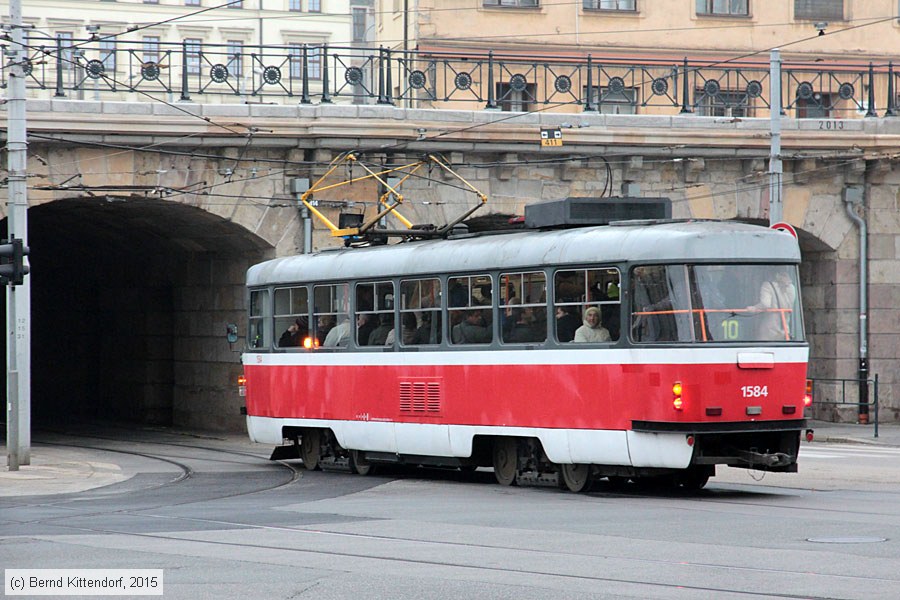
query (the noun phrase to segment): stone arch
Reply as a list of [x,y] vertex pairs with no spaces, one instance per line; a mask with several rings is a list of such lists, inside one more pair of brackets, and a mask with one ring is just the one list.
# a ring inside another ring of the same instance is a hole
[[240,370],[241,341],[230,348],[225,338],[225,324],[236,323],[245,332],[245,273],[249,265],[274,255],[278,232],[260,235],[265,218],[225,218],[201,207],[144,196],[83,196],[42,201],[28,210],[32,300],[32,411],[36,424],[66,422],[74,418],[100,418],[207,429],[239,430],[243,425],[235,382]]

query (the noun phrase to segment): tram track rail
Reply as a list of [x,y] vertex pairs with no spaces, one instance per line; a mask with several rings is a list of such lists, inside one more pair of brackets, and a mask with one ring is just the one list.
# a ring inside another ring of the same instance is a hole
[[[235,493],[219,494],[213,497],[205,497],[143,508],[139,510],[152,510],[160,508],[186,505],[200,502],[239,497],[269,491],[288,486],[299,480],[303,471],[301,466],[291,464],[285,461],[269,461],[261,456],[246,452],[229,450],[224,448],[183,444],[173,444],[156,441],[127,442],[160,446],[175,446],[249,458],[262,464],[274,463],[286,469],[288,477],[273,485],[259,487]],[[95,445],[79,443],[47,442],[39,442],[46,445],[93,450],[142,458],[165,463],[176,467],[180,472],[170,480],[137,489],[127,489],[120,491],[121,495],[147,492],[182,484],[195,477],[197,471],[183,461],[192,459],[206,462],[213,459],[205,458],[166,455],[112,447],[108,445]],[[18,508],[43,506],[64,507],[81,499],[70,494],[64,494],[54,499],[36,502],[32,501],[17,503],[15,496],[4,503],[7,508]],[[100,514],[139,514],[140,511],[126,510],[108,512],[77,512],[80,517],[88,517]],[[119,439],[94,436],[71,436],[86,439],[104,439],[117,442],[126,443]],[[118,482],[88,491],[102,490],[115,492],[115,486],[125,482]],[[48,523],[64,517],[53,517],[19,523]],[[246,464],[218,460],[220,464]]]
[[[139,533],[106,528],[65,526],[74,530],[92,534],[133,536],[138,538],[245,549],[271,551],[293,555],[315,555],[337,559],[368,560],[428,567],[454,568],[487,572],[594,582],[598,583],[642,586],[658,589],[675,589],[752,598],[773,598],[819,600],[842,600],[840,596],[741,589],[734,587],[692,585],[684,582],[663,582],[644,579],[534,570],[469,563],[460,561],[432,560],[418,558],[387,556],[373,553],[301,548],[283,545],[278,546],[239,542],[200,539],[187,536],[166,535],[157,533]],[[625,561],[658,566],[696,568],[723,571],[740,571],[789,577],[814,577],[826,580],[858,581],[862,584],[870,584],[874,581],[900,586],[900,579],[875,578],[871,576],[822,573],[798,570],[764,568],[695,562],[682,560],[667,560],[605,555],[591,555],[497,545],[428,540],[414,537],[386,536],[300,528],[264,526],[235,522],[172,516],[143,515],[141,516],[181,521],[200,521],[207,524],[216,524],[232,528],[273,530],[319,536],[326,535],[372,539],[403,544],[414,544],[471,549],[525,553],[546,557]]]
[[[377,570],[379,563],[422,568],[456,569],[468,580],[519,577],[527,579],[526,586],[541,590],[556,589],[554,581],[588,582],[602,586],[631,586],[647,590],[647,596],[666,590],[683,590],[690,594],[744,598],[805,598],[829,600],[849,597],[822,592],[834,584],[853,585],[863,589],[874,584],[897,587],[900,579],[812,570],[729,564],[725,561],[697,561],[599,553],[598,554],[454,540],[428,539],[421,535],[389,535],[342,531],[338,528],[266,525],[237,519],[219,519],[161,513],[165,509],[275,491],[298,481],[305,471],[301,465],[282,461],[273,461],[291,473],[277,484],[177,501],[109,511],[72,511],[78,518],[111,514],[185,524],[174,532],[140,532],[121,527],[66,522],[69,516],[56,516],[24,522],[52,524],[56,528],[78,534],[156,540],[161,544],[203,545],[205,555],[213,547],[246,550],[247,561],[281,566],[284,557],[310,557],[311,564],[347,561],[361,569]],[[122,453],[165,462],[181,470],[172,480],[153,489],[184,485],[196,476],[190,460],[201,462],[215,460],[215,456],[183,456],[186,449],[223,455],[220,464],[272,464],[262,455],[219,447],[153,440],[124,441],[106,438],[111,444],[68,443],[59,445]],[[667,499],[681,501],[685,510],[716,511],[715,506],[744,506],[759,509],[779,508],[790,511],[823,511],[823,507],[811,508],[772,501],[769,490],[799,491],[803,488],[766,487],[755,491],[766,495],[758,501],[711,497],[722,488],[688,493],[597,490],[576,497],[560,491],[567,499],[584,501],[632,499],[639,500]],[[183,531],[191,525],[225,529],[281,533],[291,536],[291,543],[262,543],[251,540],[208,539]],[[750,586],[750,578],[767,576],[805,579],[807,587],[789,588],[781,592]],[[368,541],[385,545],[359,549],[316,547],[316,542],[304,542],[324,538],[359,540],[361,547]],[[632,566],[611,573],[601,568],[592,573],[570,565],[588,561],[619,561]],[[526,556],[526,563],[557,565],[561,568],[528,569],[518,565],[504,565],[507,555],[510,561]],[[718,575],[729,570],[748,574],[741,583],[730,584]],[[454,481],[477,482],[470,474],[434,471]],[[671,577],[665,582],[661,571],[687,569],[683,577]],[[425,546],[432,550],[426,554],[450,555],[448,559],[414,556]],[[29,505],[66,507],[72,498]],[[493,553],[501,559],[478,563],[478,553]],[[726,495],[745,494],[743,489],[730,489],[741,484],[726,484]],[[833,514],[860,514],[860,510],[826,510]],[[114,447],[121,442],[137,446],[129,451]],[[721,585],[702,585],[697,582],[723,580]],[[429,479],[427,470],[415,473],[414,477]],[[72,540],[74,544],[92,545],[97,542]],[[278,553],[283,559],[270,558],[266,552]],[[315,474],[325,480],[338,474]],[[819,593],[797,592],[801,589],[819,590]],[[33,536],[57,539],[59,535]],[[80,436],[84,442],[96,436]]]

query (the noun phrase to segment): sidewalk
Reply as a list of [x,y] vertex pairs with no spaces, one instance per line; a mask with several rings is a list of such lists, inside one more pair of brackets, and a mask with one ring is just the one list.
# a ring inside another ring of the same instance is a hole
[[35,495],[49,495],[73,493],[121,482],[131,477],[135,473],[126,473],[119,464],[111,462],[115,457],[109,453],[93,450],[67,447],[45,446],[37,442],[31,446],[31,465],[20,465],[19,471],[9,471],[6,467],[8,457],[5,443],[0,447],[2,468],[0,472],[0,497]]
[[[36,495],[50,495],[74,493],[110,485],[124,481],[137,474],[134,465],[113,453],[96,450],[63,446],[44,445],[35,440],[31,450],[31,465],[22,465],[18,471],[9,472],[4,466],[0,472],[0,497]],[[900,446],[900,423],[879,424],[879,438],[874,438],[874,425],[841,424],[810,420],[809,425],[815,432],[813,443],[840,443]],[[0,448],[0,462],[6,463],[6,448],[4,444]]]

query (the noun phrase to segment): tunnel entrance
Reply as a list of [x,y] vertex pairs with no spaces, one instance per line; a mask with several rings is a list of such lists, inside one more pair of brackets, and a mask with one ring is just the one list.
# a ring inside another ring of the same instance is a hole
[[242,333],[245,325],[243,279],[248,266],[272,255],[271,246],[248,230],[199,208],[156,199],[130,197],[126,198],[88,198],[53,202],[29,208],[29,235],[32,300],[32,421],[34,426],[63,424],[74,419],[100,419],[217,430],[240,430],[243,426],[236,386],[242,341],[230,348],[225,338],[225,323],[237,323]]

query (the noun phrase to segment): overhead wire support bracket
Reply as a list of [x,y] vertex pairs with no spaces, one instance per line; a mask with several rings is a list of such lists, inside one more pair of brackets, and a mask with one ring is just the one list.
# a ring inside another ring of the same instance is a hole
[[[343,237],[347,241],[364,241],[367,235],[389,236],[440,237],[447,235],[454,227],[487,203],[487,196],[458,174],[443,160],[434,155],[427,155],[424,159],[392,168],[375,171],[359,160],[355,152],[346,152],[332,160],[325,172],[300,196],[299,201],[330,230],[332,237]],[[440,228],[416,226],[399,212],[398,208],[404,201],[404,196],[398,189],[427,164],[436,164],[441,168],[461,182],[479,198],[480,202],[466,211],[457,218]],[[357,227],[342,228],[336,225],[310,201],[314,194],[367,179],[376,179],[387,191],[379,197],[377,206],[383,207],[377,214]],[[358,164],[366,171],[366,175],[359,177],[350,177],[343,181],[325,185],[325,181],[342,165],[347,164]],[[387,215],[394,215],[403,225],[406,230],[373,229]],[[386,180],[389,174],[405,173],[398,182],[392,185]]]

